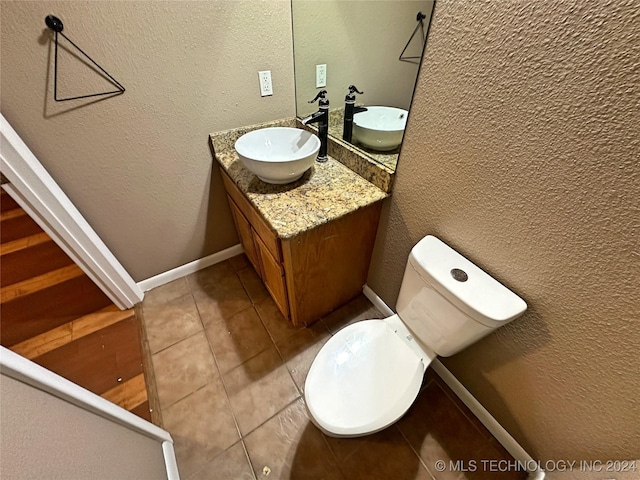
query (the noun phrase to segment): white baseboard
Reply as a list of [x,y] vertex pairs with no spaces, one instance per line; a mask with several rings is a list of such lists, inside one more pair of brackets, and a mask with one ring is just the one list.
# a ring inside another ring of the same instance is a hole
[[223,261],[240,254],[244,251],[241,244],[238,244],[208,256],[204,257],[141,281],[137,283],[138,287],[144,292],[165,284]]
[[[529,480],[542,480],[545,474],[538,464],[502,426],[498,422],[447,368],[436,358],[431,364],[432,368],[440,377],[492,434],[496,439],[529,473]],[[366,284],[363,289],[363,293],[382,314],[390,316],[396,313]]]

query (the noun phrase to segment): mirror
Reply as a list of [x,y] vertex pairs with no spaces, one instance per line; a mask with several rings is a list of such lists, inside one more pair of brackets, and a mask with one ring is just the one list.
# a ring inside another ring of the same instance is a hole
[[[352,144],[373,161],[394,172],[401,146],[396,144],[402,140],[403,126],[396,133],[398,140],[389,142],[375,138],[370,141],[366,135],[387,134],[381,131],[390,129],[387,121],[405,123],[407,114],[395,109],[409,111],[435,0],[385,0],[381,1],[325,0],[321,2],[306,0],[292,0],[294,58],[297,117],[303,118],[317,110],[317,104],[308,103],[321,88],[327,89],[330,102],[329,136],[342,141],[345,100],[350,85],[355,85],[363,94],[356,94],[356,105],[367,107],[382,106],[395,108],[391,110],[370,109],[366,112],[354,114]],[[316,86],[316,65],[325,65],[326,88]],[[366,129],[364,114],[373,119],[372,130]],[[425,17],[418,21],[418,12]],[[379,148],[392,148],[385,152]]]

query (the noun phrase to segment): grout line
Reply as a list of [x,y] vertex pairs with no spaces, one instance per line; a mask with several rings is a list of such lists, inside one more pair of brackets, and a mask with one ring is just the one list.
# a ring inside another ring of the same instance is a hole
[[174,346],[181,342],[201,333],[204,333],[203,329],[198,331],[190,334],[178,340],[171,344],[166,346],[159,350],[155,352],[151,352],[151,350],[150,349],[151,355],[152,357],[163,352],[169,348]]
[[[425,469],[433,480],[435,480],[435,477],[424,461],[421,456],[414,448],[406,437],[403,431],[398,425],[399,419],[394,425],[411,450],[416,456],[420,464],[422,464]],[[428,382],[429,383],[432,381]]]
[[252,461],[247,448],[245,444],[244,440],[241,439],[240,442],[244,451],[245,455],[251,469],[252,475],[254,479],[254,480],[258,480],[257,479],[255,472],[255,468]]
[[[224,377],[224,375],[221,371],[220,366],[212,346],[206,332],[207,326],[205,326],[201,313],[194,295],[191,284],[187,277],[187,285],[193,299],[199,319],[203,327],[203,331],[217,370],[225,394],[227,406],[228,407],[234,422],[240,440],[243,439],[235,413],[232,407],[227,386]],[[233,266],[231,266],[231,267],[233,271]]]

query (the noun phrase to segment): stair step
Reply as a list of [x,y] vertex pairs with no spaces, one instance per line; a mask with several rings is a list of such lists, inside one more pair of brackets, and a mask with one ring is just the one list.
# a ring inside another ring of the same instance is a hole
[[48,352],[33,359],[34,362],[50,370],[98,395],[102,395],[143,372],[140,348],[139,322],[134,315],[129,318],[115,323]]
[[19,207],[18,203],[8,194],[6,192],[4,189],[0,189],[1,194],[0,195],[0,212],[4,212],[8,210],[14,209]]
[[31,360],[50,351],[111,325],[131,317],[135,314],[132,309],[121,311],[115,305],[111,305],[100,310],[86,315],[46,332],[31,338],[12,346],[10,349],[26,358]]
[[148,399],[144,375],[142,373],[124,382],[101,395],[102,397],[123,408],[130,411],[137,407],[148,400]]
[[45,242],[52,241],[50,237],[44,232],[40,232],[26,237],[11,241],[6,243],[0,244],[0,256],[11,254]]
[[74,262],[52,241],[48,241],[2,256],[2,267],[0,270],[0,285],[2,287],[22,282],[30,278],[36,277],[71,264]]
[[42,230],[34,220],[32,219],[25,213],[24,215],[17,215],[2,221],[2,224],[0,230],[0,242],[4,244],[5,243],[31,236],[42,232]]
[[26,212],[21,208],[20,207],[0,212],[0,220],[1,222],[26,215]]
[[75,264],[72,264],[20,282],[5,286],[0,289],[0,303],[4,304],[12,300],[23,297],[74,278],[84,275],[83,271]]
[[0,340],[2,345],[8,348],[31,337],[44,333],[66,323],[112,304],[109,299],[85,274],[67,281],[5,303],[0,303]]

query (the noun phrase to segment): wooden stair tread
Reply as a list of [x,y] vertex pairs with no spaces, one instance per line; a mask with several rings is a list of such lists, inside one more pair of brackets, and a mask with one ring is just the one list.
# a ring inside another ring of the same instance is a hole
[[14,209],[20,207],[17,203],[4,189],[0,189],[1,194],[0,195],[0,210],[3,212]]
[[9,242],[39,233],[43,231],[37,223],[32,218],[25,214],[26,215],[19,215],[2,221],[2,224],[0,230],[0,242],[3,243]]
[[46,242],[52,241],[50,237],[45,232],[41,232],[32,235],[8,242],[0,244],[0,256],[6,255],[20,251]]
[[139,331],[139,321],[134,316],[96,331],[48,352],[33,359],[34,362],[50,370],[98,395],[102,394],[143,373]]
[[127,410],[132,410],[148,400],[144,374],[140,372],[140,374],[124,382],[102,394],[102,397]]
[[85,274],[76,264],[72,264],[23,281],[5,286],[0,289],[0,303],[4,304],[12,300],[29,295]]
[[83,275],[26,296],[17,298],[5,303],[0,303],[0,339],[3,346],[10,347],[31,337],[44,333],[87,314],[103,308],[111,304],[110,299],[85,275]]
[[0,270],[0,286],[4,287],[13,284],[24,281],[72,264],[73,262],[71,258],[67,256],[65,252],[52,241],[46,241],[12,253],[2,256],[2,266]]
[[120,311],[114,304],[86,315],[41,334],[35,336],[10,347],[11,350],[30,360],[85,336],[118,322],[132,317],[134,313],[132,309]]
[[14,208],[10,210],[2,211],[0,214],[0,221],[4,221],[23,216],[27,215],[26,214],[26,213],[22,208],[18,207],[19,208]]

